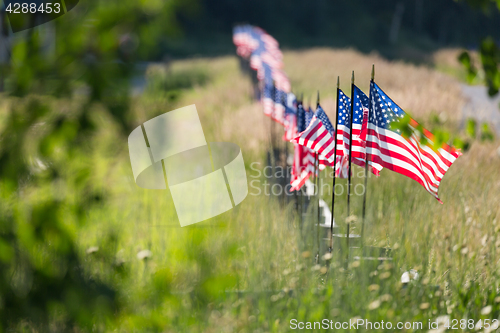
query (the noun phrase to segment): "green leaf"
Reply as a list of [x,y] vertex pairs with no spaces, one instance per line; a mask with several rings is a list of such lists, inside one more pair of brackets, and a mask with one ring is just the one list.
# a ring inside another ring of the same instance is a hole
[[477,74],[477,69],[476,69],[468,52],[464,51],[459,55],[458,59],[459,61],[467,71],[467,82],[472,85],[473,80],[476,78]]
[[467,121],[466,126],[466,132],[468,136],[472,138],[476,138],[476,130],[477,124],[475,120],[471,118],[470,117]]

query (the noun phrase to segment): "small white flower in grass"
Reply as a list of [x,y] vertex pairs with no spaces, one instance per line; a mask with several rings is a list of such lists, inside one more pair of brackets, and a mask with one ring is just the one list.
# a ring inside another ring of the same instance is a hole
[[357,216],[353,215],[350,215],[350,216],[346,218],[346,223],[356,222],[357,220]]
[[422,310],[425,310],[429,308],[430,307],[430,303],[426,303],[428,302],[420,304],[419,308]]
[[87,254],[91,254],[96,252],[100,249],[98,247],[94,246],[93,247],[89,247],[86,251]]
[[368,305],[368,309],[370,310],[374,310],[380,307],[381,302],[379,301],[381,300],[376,300],[372,302]]
[[413,269],[412,269],[408,272],[404,272],[401,277],[401,283],[406,284],[410,282],[412,280],[417,280],[419,277],[419,275],[417,271]]
[[330,253],[325,253],[327,254],[323,255],[323,259],[326,260],[330,260],[332,258],[332,254]]
[[143,250],[137,253],[137,258],[140,260],[145,260],[151,257],[152,256],[152,252],[148,250]]
[[492,310],[492,307],[493,306],[489,305],[487,306],[482,309],[481,310],[481,315],[486,315],[490,314]]

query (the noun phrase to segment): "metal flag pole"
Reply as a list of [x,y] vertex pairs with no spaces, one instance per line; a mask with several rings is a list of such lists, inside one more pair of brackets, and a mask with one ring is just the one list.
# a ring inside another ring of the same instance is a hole
[[272,173],[271,178],[272,183],[271,187],[275,182],[275,177],[274,179],[276,162],[275,153],[275,129],[273,117],[274,115],[275,109],[274,105],[276,100],[276,94],[277,90],[275,85],[273,81],[273,87],[272,102],[273,108],[272,106],[273,111],[271,113],[270,120],[271,146],[270,161]]
[[329,252],[332,252],[333,248],[333,236],[334,214],[335,195],[336,175],[336,171],[337,149],[337,141],[338,119],[338,115],[340,88],[339,89],[340,83],[340,79],[338,76],[337,85],[337,94],[336,115],[335,130],[334,157],[333,177],[332,198],[332,208],[331,215],[330,238],[330,243]]
[[[301,223],[300,228],[301,234],[304,223],[303,219],[304,211],[304,196],[303,189],[302,187],[297,191],[300,191],[300,223]],[[301,95],[300,102],[300,106],[302,106],[302,109],[304,113],[303,102],[303,92]],[[302,162],[300,162],[299,165],[299,170],[296,170],[300,173],[302,172],[301,168],[302,166]],[[302,154],[300,154],[301,159],[302,158]]]
[[[364,230],[366,222],[365,220],[366,216],[366,207],[367,185],[369,168],[368,165],[369,164],[368,155],[368,148],[365,142],[365,177],[364,186],[363,203],[362,214],[361,237],[361,245],[363,248],[364,244]],[[368,128],[368,123],[372,107],[372,103],[371,98],[372,100],[371,87],[370,90],[370,104],[368,113],[367,126]],[[369,82],[371,82],[370,86],[374,83],[375,69],[374,63],[372,66],[371,81]]]
[[[285,190],[281,191],[282,195],[282,202],[284,206],[286,204],[286,200],[287,194],[286,195],[287,169],[287,145],[286,140],[281,139],[282,144],[280,146],[280,165],[282,169],[280,173],[280,177],[284,174],[285,179],[280,179],[280,184],[281,185],[282,185]],[[281,95],[281,102],[284,109],[283,114],[283,119],[287,118],[286,117],[286,94],[283,92]]]
[[317,207],[318,211],[317,228],[317,237],[316,241],[317,245],[316,264],[320,263],[319,262],[319,250],[320,246],[319,237],[319,168],[319,154],[315,152],[315,166],[314,164],[315,170],[314,169],[315,175],[315,186],[316,196],[318,203]]
[[351,87],[351,96],[350,117],[349,122],[350,124],[349,142],[348,163],[349,161],[348,174],[347,200],[347,217],[348,221],[347,226],[347,232],[346,236],[347,242],[347,258],[349,259],[350,225],[350,207],[351,185],[351,170],[352,164],[351,160],[352,144],[352,130],[353,116],[354,94],[354,79],[355,81],[354,71],[352,72]]
[[[315,172],[317,172],[316,180],[316,184],[315,188],[317,192],[316,196],[317,196],[317,228],[317,253],[316,257],[317,257],[316,261],[317,265],[319,263],[320,247],[320,197],[319,188],[320,184],[319,155],[317,152],[315,155],[316,159],[315,168],[316,168]],[[318,111],[320,104],[320,97],[319,90],[317,94],[317,99],[316,112]]]

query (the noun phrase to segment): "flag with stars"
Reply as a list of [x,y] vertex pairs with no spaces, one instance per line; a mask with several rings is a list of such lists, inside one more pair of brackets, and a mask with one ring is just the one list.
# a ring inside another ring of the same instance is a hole
[[[339,95],[337,135],[337,156],[342,156],[340,164],[342,166],[348,165],[348,161],[350,140],[350,132],[352,127],[352,135],[351,162],[359,166],[364,167],[366,158],[366,146],[367,122],[369,107],[369,98],[356,86],[354,86],[353,119],[351,123],[350,117],[351,99],[344,94],[342,90],[339,90]],[[369,160],[369,165],[371,172],[378,176],[383,167],[379,164]]]
[[[386,95],[378,85],[372,82],[370,88],[370,96],[371,106],[366,143],[367,147],[368,159],[377,163],[388,169],[404,175],[418,182],[442,204],[438,196],[438,188],[445,173],[456,159],[461,156],[461,152],[453,147],[443,144],[437,149],[434,145],[434,136],[428,131],[424,129],[417,130],[419,124],[408,116],[399,106]],[[403,119],[409,121],[406,128],[409,132],[403,134],[398,125]]]
[[[302,187],[312,174],[318,175],[318,170],[316,170],[316,153],[304,145],[301,145],[291,140],[294,144],[295,149],[294,164],[293,169],[292,167],[291,191],[298,190]],[[313,112],[309,108],[308,112],[300,102],[297,109],[297,132],[300,133],[306,130],[309,126],[314,116]]]
[[273,84],[265,83],[263,87],[262,96],[262,102],[264,114],[268,116],[272,116],[274,107],[274,88]]
[[328,117],[322,108],[319,106],[308,127],[295,138],[291,141],[306,147],[325,158],[330,163],[334,163],[335,144],[334,135],[334,129]]
[[295,137],[297,133],[297,103],[296,96],[292,93],[288,93],[286,98],[285,119],[284,128],[285,126],[285,133],[283,139],[285,141],[289,141]]
[[274,103],[274,110],[272,114],[272,119],[281,124],[282,125],[284,125],[285,121],[285,113],[286,93],[276,87],[275,86]]
[[[316,160],[316,152],[311,149],[305,147],[306,153],[304,157],[306,168],[310,173],[311,174],[318,175],[319,170],[316,170],[317,161]],[[305,113],[305,127],[306,129],[310,126],[311,122],[315,115],[315,113],[312,109],[310,105]]]

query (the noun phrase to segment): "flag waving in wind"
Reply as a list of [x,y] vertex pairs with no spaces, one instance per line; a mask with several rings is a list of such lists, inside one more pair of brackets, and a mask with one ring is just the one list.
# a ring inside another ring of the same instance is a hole
[[[369,99],[360,89],[354,86],[354,94],[353,117],[352,124],[350,118],[350,114],[351,102],[350,98],[345,95],[342,90],[339,90],[339,95],[337,137],[337,156],[342,156],[340,165],[345,167],[348,163],[350,132],[352,127],[352,138],[351,159],[353,163],[364,168],[366,157],[366,145],[367,125],[369,106]],[[377,163],[369,161],[370,168],[373,173],[378,176],[383,167]]]
[[334,129],[324,110],[319,105],[317,110],[309,125],[306,130],[301,133],[291,141],[308,148],[312,150],[320,155],[333,165],[334,161],[335,146],[334,135]]
[[[434,136],[426,129],[418,130],[419,126],[417,122],[412,119],[372,81],[370,89],[370,100],[372,105],[368,125],[367,143],[368,159],[380,164],[386,168],[411,178],[419,183],[438,200],[442,203],[438,196],[438,189],[441,179],[452,164],[461,154],[459,150],[444,144],[438,148],[434,147]],[[408,121],[407,129],[409,133],[403,134],[396,124],[404,121]]]

